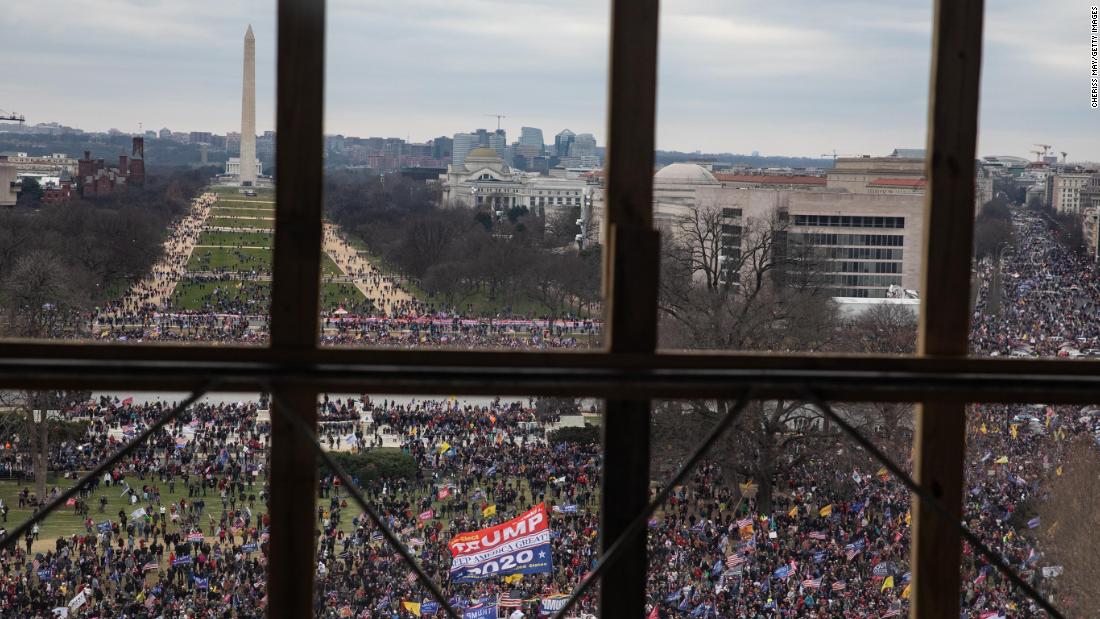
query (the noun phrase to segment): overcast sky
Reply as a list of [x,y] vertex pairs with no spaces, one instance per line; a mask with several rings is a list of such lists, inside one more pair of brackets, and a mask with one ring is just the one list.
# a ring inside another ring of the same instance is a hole
[[[773,155],[886,154],[896,147],[924,147],[930,43],[931,0],[787,0],[767,3],[745,0],[667,0],[662,3],[657,141],[659,148]],[[541,127],[548,142],[561,129],[594,133],[602,146],[605,136],[608,3],[592,0],[329,0],[326,132],[363,136],[406,136],[416,141],[495,125],[497,112],[512,141],[522,126]],[[6,2],[0,14],[0,48],[6,72],[0,83],[0,109],[23,113],[30,123],[56,121],[90,130],[160,129],[225,131],[239,129],[242,38],[249,22],[257,38],[257,129],[274,128],[274,0],[38,0]],[[1100,111],[1088,107],[1088,0],[987,0],[979,153],[1028,156],[1036,141],[1070,152],[1069,159],[1100,159]]]

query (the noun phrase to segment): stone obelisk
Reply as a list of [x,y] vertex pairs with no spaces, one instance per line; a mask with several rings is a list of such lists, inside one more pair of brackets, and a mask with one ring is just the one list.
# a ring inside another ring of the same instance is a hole
[[256,186],[256,138],[255,115],[255,39],[250,24],[244,38],[243,81],[241,129],[240,138],[240,170],[239,177],[241,186]]

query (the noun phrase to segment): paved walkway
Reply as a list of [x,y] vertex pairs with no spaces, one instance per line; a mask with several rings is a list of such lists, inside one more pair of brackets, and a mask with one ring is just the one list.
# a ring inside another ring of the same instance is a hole
[[345,275],[352,277],[351,281],[374,306],[391,315],[401,307],[415,302],[414,298],[406,291],[398,286],[392,279],[384,275],[372,264],[361,256],[338,232],[338,226],[325,222],[324,228],[323,248]]
[[190,211],[172,230],[164,244],[164,252],[147,277],[141,280],[131,288],[123,299],[120,309],[125,313],[134,313],[149,304],[161,309],[171,297],[177,284],[186,273],[186,265],[210,214],[210,209],[217,200],[217,195],[213,193],[204,193],[193,201]]

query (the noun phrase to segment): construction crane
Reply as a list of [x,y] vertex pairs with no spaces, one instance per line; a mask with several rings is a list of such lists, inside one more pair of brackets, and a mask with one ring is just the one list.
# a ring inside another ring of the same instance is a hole
[[491,117],[495,117],[497,120],[497,129],[499,132],[500,128],[500,123],[501,119],[506,118],[506,116],[502,114],[485,114],[485,116]]
[[838,157],[838,152],[834,149],[831,154],[831,155],[829,153],[825,153],[820,156],[823,158],[827,158],[831,156],[835,167],[835,164]]
[[21,124],[26,121],[24,116],[16,113],[8,113],[0,109],[0,120],[12,121],[16,121]]
[[1068,153],[1065,151],[1061,151],[1062,159],[1062,163],[1065,164],[1066,162],[1066,158]]
[[1052,147],[1051,145],[1035,143],[1034,145],[1039,147],[1043,149],[1042,151],[1042,155],[1043,157],[1047,156],[1047,155],[1049,151]]
[[1041,162],[1041,157],[1044,153],[1044,151],[1036,150],[1032,150],[1028,152],[1030,152],[1036,155],[1036,162]]

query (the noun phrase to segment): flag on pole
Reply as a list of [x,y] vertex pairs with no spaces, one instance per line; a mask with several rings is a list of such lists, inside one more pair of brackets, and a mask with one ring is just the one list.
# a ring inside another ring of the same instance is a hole
[[882,585],[879,592],[885,591],[887,589],[892,589],[894,586],[894,579],[892,575],[890,575],[884,580]]
[[833,505],[829,504],[819,510],[819,517],[827,517],[831,516],[833,509]]
[[485,518],[491,517],[497,513],[497,509],[495,503],[486,507],[482,511],[482,516]]

